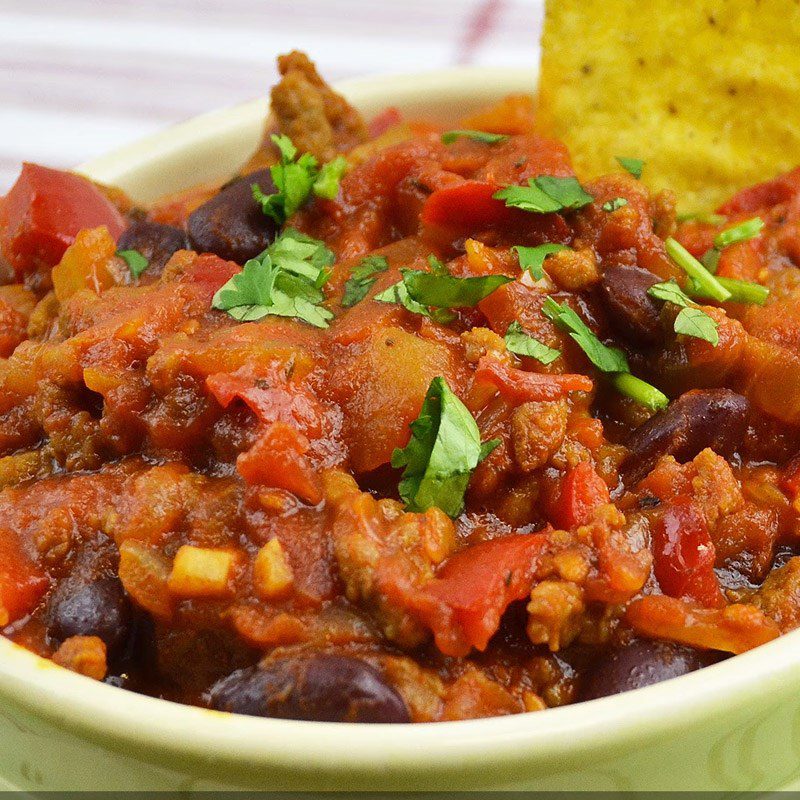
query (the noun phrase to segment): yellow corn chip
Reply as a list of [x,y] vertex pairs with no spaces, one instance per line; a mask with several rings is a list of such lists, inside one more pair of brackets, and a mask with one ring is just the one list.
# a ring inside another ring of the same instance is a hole
[[708,0],[702,3],[667,0],[547,0],[538,117],[540,129],[567,142],[579,177],[592,177],[616,169],[615,156],[642,158],[647,162],[642,180],[653,189],[672,188],[682,211],[709,210],[746,185],[763,181],[800,163],[800,4],[795,0]]

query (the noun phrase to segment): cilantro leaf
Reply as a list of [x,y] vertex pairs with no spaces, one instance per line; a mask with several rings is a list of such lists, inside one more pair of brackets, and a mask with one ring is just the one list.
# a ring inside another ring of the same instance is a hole
[[518,322],[514,321],[509,325],[504,338],[507,349],[514,354],[532,357],[545,365],[550,364],[561,355],[560,351],[549,347],[537,339],[527,334]]
[[559,177],[542,175],[528,180],[528,186],[509,185],[495,193],[492,197],[505,201],[506,206],[519,208],[533,213],[550,213],[581,208],[592,202],[592,196],[585,192],[575,177]]
[[272,218],[280,226],[304,204],[312,193],[328,199],[333,199],[338,192],[339,182],[347,167],[347,160],[340,156],[320,168],[319,163],[313,155],[306,153],[297,157],[297,149],[288,136],[272,134],[271,139],[280,153],[280,161],[269,168],[271,177],[277,191],[267,195],[257,183],[252,185],[253,198],[261,207],[264,214]]
[[674,329],[676,333],[689,336],[710,342],[715,347],[718,343],[719,339],[716,322],[698,307],[684,307],[676,318],[674,324]]
[[543,265],[546,258],[550,255],[563,250],[570,249],[564,245],[553,243],[547,243],[540,245],[531,247],[517,246],[513,248],[518,254],[519,262],[521,268],[528,271],[534,279],[539,280],[543,277]]
[[338,156],[321,168],[317,177],[313,184],[313,191],[316,196],[331,200],[336,198],[339,190],[339,184],[349,165],[346,159],[342,156]]
[[552,297],[548,297],[543,304],[542,313],[549,319],[568,332],[570,336],[580,347],[588,358],[600,371],[608,373],[630,372],[626,356],[622,350],[603,344],[598,338],[569,306],[558,304]]
[[138,280],[141,274],[146,270],[149,265],[149,260],[136,250],[132,249],[117,251],[116,255],[123,259],[126,263],[133,278]]
[[509,139],[508,135],[504,134],[491,133],[477,130],[461,129],[456,129],[442,133],[441,140],[444,144],[450,144],[461,137],[468,138],[477,142],[488,144],[494,144]]
[[648,289],[647,294],[651,297],[667,302],[671,302],[682,307],[687,307],[691,305],[691,300],[682,290],[674,280],[671,280],[666,282],[658,283]]
[[612,212],[627,205],[628,205],[628,200],[623,197],[618,197],[606,202],[602,206],[602,210],[608,212]]
[[396,468],[405,467],[399,486],[399,493],[409,511],[422,512],[436,506],[455,519],[464,508],[464,497],[473,470],[501,441],[495,440],[481,444],[480,433],[472,415],[442,377],[436,377],[431,382],[418,417],[410,426],[412,435],[405,449],[395,448],[390,463]]
[[426,316],[444,324],[452,321],[455,317],[451,312],[444,310],[433,310],[418,302],[412,299],[409,294],[405,283],[401,280],[376,295],[373,299],[378,302],[398,304],[403,306],[410,312]]
[[345,284],[342,302],[343,307],[348,308],[363,300],[377,279],[377,275],[388,270],[389,266],[386,257],[373,255],[363,258],[351,271],[350,277]]
[[300,232],[293,228],[287,228],[264,252],[269,255],[272,260],[280,265],[282,269],[307,278],[318,287],[323,285],[330,275],[329,267],[334,263],[334,253],[320,241]]
[[401,270],[404,284],[411,298],[420,304],[442,308],[472,307],[501,286],[512,281],[512,278],[502,275],[491,275],[463,278],[417,270]]
[[616,160],[620,165],[624,169],[636,179],[640,179],[646,162],[644,160],[636,158],[616,156]]
[[648,289],[648,295],[656,299],[672,303],[682,308],[674,322],[673,328],[676,333],[690,336],[708,341],[714,346],[718,343],[717,322],[701,309],[696,307],[689,296],[685,294],[674,280],[656,284]]
[[327,268],[333,260],[333,255],[323,243],[289,228],[269,248],[256,258],[248,260],[242,269],[217,291],[212,300],[212,308],[225,311],[238,321],[254,321],[269,315],[295,318],[317,327],[326,328],[333,315],[328,309],[320,305],[324,299],[321,287],[330,275]]

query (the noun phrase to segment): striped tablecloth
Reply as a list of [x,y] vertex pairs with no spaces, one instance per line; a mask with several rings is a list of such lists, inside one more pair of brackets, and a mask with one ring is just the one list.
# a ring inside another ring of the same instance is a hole
[[23,159],[53,166],[72,166],[165,126],[213,108],[249,99],[265,91],[276,80],[275,55],[295,48],[304,49],[316,60],[323,74],[332,81],[364,74],[417,71],[455,64],[530,65],[537,59],[542,0],[135,0],[0,0],[0,193],[12,183]]

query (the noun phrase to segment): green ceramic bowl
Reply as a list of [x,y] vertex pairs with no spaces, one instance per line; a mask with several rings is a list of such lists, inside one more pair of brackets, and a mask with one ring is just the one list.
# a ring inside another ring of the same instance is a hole
[[[67,672],[0,638],[0,789],[48,790],[347,789],[729,790],[800,789],[800,634],[792,634],[746,654],[683,677],[614,697],[537,713],[483,720],[417,725],[368,726],[247,718],[178,705],[119,690]],[[261,101],[207,115],[82,166],[79,170],[100,181],[118,184],[142,202],[195,183],[228,176],[242,163],[260,136],[266,104]],[[505,93],[534,90],[534,73],[484,69],[443,71],[431,74],[355,82],[340,87],[367,115],[391,104],[410,114],[450,120]]]

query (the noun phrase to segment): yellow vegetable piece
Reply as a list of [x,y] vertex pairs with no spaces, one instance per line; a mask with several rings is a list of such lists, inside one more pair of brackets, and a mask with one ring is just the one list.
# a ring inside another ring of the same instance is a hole
[[671,188],[677,193],[680,210],[690,212],[714,208],[737,190],[794,167],[800,157],[800,51],[800,5],[794,0],[710,0],[701,4],[668,0],[547,0],[537,125],[543,132],[564,140],[570,148],[578,176],[586,179],[618,169],[615,156],[645,159],[643,181],[653,189]]
[[230,582],[233,576],[237,561],[237,554],[231,550],[203,548],[185,545],[177,551],[168,583],[169,590],[173,595],[185,598],[208,597],[222,597],[230,592]]
[[99,293],[117,283],[117,273],[113,262],[116,246],[106,226],[92,229],[85,229],[79,232],[74,243],[67,248],[59,264],[52,269],[53,288],[59,302],[63,302],[79,290],[86,288]]
[[256,591],[263,599],[275,599],[287,594],[293,584],[293,573],[280,542],[276,539],[271,539],[257,554],[254,564],[253,578]]

